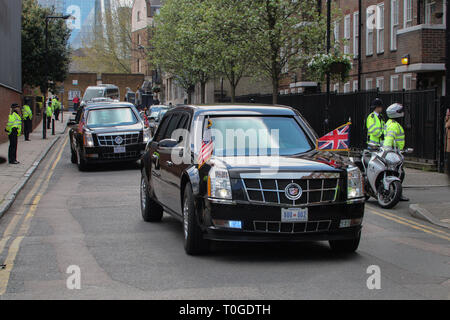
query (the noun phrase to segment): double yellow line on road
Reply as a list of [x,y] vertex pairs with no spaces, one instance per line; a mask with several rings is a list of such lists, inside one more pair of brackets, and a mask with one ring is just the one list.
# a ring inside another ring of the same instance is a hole
[[[65,147],[68,141],[68,136],[66,136],[64,142],[60,148],[59,152],[55,153],[48,162],[39,178],[35,182],[32,188],[25,198],[19,212],[12,217],[0,241],[0,254],[3,252],[4,248],[11,238],[13,239],[9,247],[7,256],[5,262],[5,268],[0,271],[0,296],[6,292],[11,272],[14,266],[14,263],[22,241],[28,232],[33,217],[39,203],[44,193],[48,189],[49,182],[54,173],[55,169],[61,158]],[[24,217],[15,238],[13,236],[19,221]],[[28,208],[27,205],[31,200],[32,198],[33,200]]]
[[370,213],[371,213],[384,218],[398,223],[423,232],[443,239],[450,241],[450,234],[442,230],[425,225],[410,219],[405,218],[389,212],[375,210],[371,205],[367,205],[366,207]]

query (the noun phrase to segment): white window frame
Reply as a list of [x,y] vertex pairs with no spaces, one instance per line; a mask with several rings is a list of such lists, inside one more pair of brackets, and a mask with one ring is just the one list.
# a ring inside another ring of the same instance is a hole
[[358,80],[353,80],[353,92],[359,91],[358,90]]
[[[373,78],[366,78],[365,83],[366,81],[366,90],[372,90],[373,88]],[[369,85],[370,82],[370,87]]]
[[410,26],[412,26],[413,14],[413,5],[412,0],[404,0],[404,8],[403,23],[403,27],[406,28]]
[[[369,8],[367,8],[366,11],[366,56],[374,55],[373,54],[373,32],[373,28],[369,28],[367,27],[369,20]],[[372,36],[372,41],[369,41],[369,37],[370,33]]]
[[391,15],[390,42],[390,50],[393,51],[397,50],[397,34],[399,26],[399,0],[391,0]]
[[436,6],[436,2],[433,0],[425,0],[425,5],[424,3],[425,8],[425,12],[424,21],[425,24],[431,24],[432,22],[432,13],[433,13],[431,9],[433,5]]
[[[391,75],[390,78],[390,91],[398,91],[399,89],[399,76],[397,75]],[[397,86],[398,87],[394,88],[394,80],[398,81],[397,82]]]
[[344,85],[344,93],[349,93],[350,91],[350,82],[346,82]]
[[357,58],[359,53],[359,12],[357,11],[353,13],[353,54],[354,58]]
[[339,92],[339,83],[335,83],[333,86],[333,91],[335,92]]
[[[407,90],[411,90],[412,88],[412,74],[404,74],[403,77],[403,89]],[[406,84],[409,77],[410,86],[411,87],[407,88]]]
[[384,77],[377,77],[376,80],[376,88],[380,90],[378,91],[384,91],[384,85],[385,81]]
[[340,26],[339,21],[335,21],[334,24],[334,35],[335,43],[339,43],[340,42],[339,33],[340,30],[339,29]]
[[349,14],[345,16],[344,21],[344,38],[347,40],[345,44],[344,45],[344,54],[350,54],[350,48],[349,41],[351,38],[351,15]]
[[384,40],[385,16],[385,12],[384,3],[381,3],[377,5],[377,54],[385,53],[384,52]]

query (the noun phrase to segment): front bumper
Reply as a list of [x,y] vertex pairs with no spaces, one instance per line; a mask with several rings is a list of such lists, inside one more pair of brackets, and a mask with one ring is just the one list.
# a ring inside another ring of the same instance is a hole
[[[312,206],[308,207],[308,222],[281,222],[281,207],[277,206],[246,204],[224,204],[214,203],[206,200],[200,224],[204,230],[206,239],[224,241],[268,242],[291,241],[313,241],[334,240],[355,239],[361,231],[364,212],[364,203],[347,204],[347,203]],[[220,220],[241,221],[241,229],[219,227],[213,222]],[[360,223],[346,227],[340,227],[341,220],[361,221]]]
[[106,146],[98,147],[90,147],[92,148],[84,147],[84,156],[85,160],[89,163],[106,163],[111,162],[132,161],[139,160],[144,153],[146,145],[145,143],[138,143],[140,144],[127,145],[125,148],[125,153],[114,153],[114,147],[104,147]]

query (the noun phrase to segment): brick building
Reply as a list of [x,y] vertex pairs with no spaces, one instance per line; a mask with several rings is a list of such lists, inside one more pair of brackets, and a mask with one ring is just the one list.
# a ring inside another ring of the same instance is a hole
[[[357,0],[332,0],[332,5],[339,8],[342,14],[341,20],[332,22],[333,35],[332,39],[340,48],[343,53],[350,54],[353,58],[353,65],[349,81],[345,83],[331,83],[331,90],[341,92],[376,89],[383,91],[390,91],[431,88],[437,87],[440,95],[445,95],[445,44],[446,16],[445,0],[362,0],[361,11]],[[288,75],[280,84],[280,93],[290,93],[297,88],[316,85],[300,74],[296,76],[301,80],[293,81],[296,75]],[[409,65],[403,65],[401,59],[409,54]],[[324,8],[322,12],[326,15],[326,0],[321,2]],[[361,32],[359,33],[359,19],[361,15]],[[361,62],[361,71],[358,75],[358,66]],[[361,41],[361,58],[358,54]],[[361,83],[357,82],[360,77]]]
[[134,0],[132,10],[132,52],[131,69],[132,73],[144,73],[146,80],[152,80],[153,71],[147,61],[146,54],[149,49],[150,36],[151,36],[149,28],[153,25],[153,17],[159,12],[161,5],[160,0]]

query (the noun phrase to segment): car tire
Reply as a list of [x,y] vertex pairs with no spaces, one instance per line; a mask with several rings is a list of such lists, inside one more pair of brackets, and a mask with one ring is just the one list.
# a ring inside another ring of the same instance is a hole
[[86,160],[81,157],[81,153],[78,148],[77,151],[76,155],[77,159],[77,164],[79,171],[86,171],[87,169],[87,164]]
[[197,221],[197,214],[194,201],[194,198],[191,185],[188,183],[184,189],[183,206],[183,222],[184,244],[185,252],[190,255],[198,255],[203,254],[209,252],[210,241],[203,238],[203,233]]
[[157,222],[161,221],[163,214],[163,208],[154,200],[149,196],[148,187],[146,180],[144,175],[142,173],[141,180],[140,192],[141,206],[141,212],[143,220],[147,222]]
[[357,237],[353,239],[343,240],[330,240],[329,243],[332,250],[333,251],[339,253],[352,253],[356,251],[358,249],[360,241],[361,236],[361,232],[360,231]]

